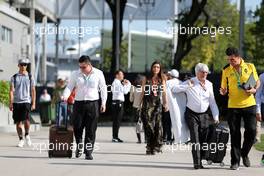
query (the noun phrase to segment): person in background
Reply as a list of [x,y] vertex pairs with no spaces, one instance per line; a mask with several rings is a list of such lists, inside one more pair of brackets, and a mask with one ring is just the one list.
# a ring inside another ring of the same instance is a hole
[[[171,129],[172,125],[171,122],[170,113],[169,111],[165,111],[164,107],[162,110],[162,118],[163,134],[163,142],[166,144],[172,144],[173,140],[172,142],[172,133]],[[165,79],[167,80],[166,82],[172,78],[170,74],[167,73],[169,72],[164,72]],[[168,96],[168,92],[167,90],[167,94]]]
[[255,96],[256,100],[256,115],[257,119],[256,136],[256,142],[261,142],[261,122],[263,118],[264,120],[264,73],[263,73],[259,76],[260,84],[259,88],[258,88]]
[[149,155],[153,155],[157,153],[161,152],[161,148],[163,144],[163,138],[162,140],[163,135],[162,124],[162,105],[165,109],[165,111],[168,111],[167,99],[166,94],[166,80],[164,76],[162,71],[161,64],[158,60],[152,63],[150,71],[151,73],[143,80],[142,89],[141,102],[142,106],[141,111],[141,116],[144,128],[144,131],[147,139],[146,154]]
[[119,131],[120,125],[124,112],[124,105],[125,97],[124,95],[129,93],[131,87],[131,83],[128,80],[124,79],[124,74],[122,70],[117,70],[115,73],[115,78],[112,84],[112,117],[113,121],[112,132],[112,142],[122,142],[124,141],[119,138]]
[[19,139],[18,147],[23,147],[24,145],[23,135],[23,131],[22,127],[24,122],[25,136],[26,144],[30,147],[32,143],[29,135],[30,127],[30,112],[35,109],[36,93],[34,80],[32,76],[27,70],[28,64],[30,63],[28,59],[20,59],[18,63],[19,71],[14,75],[11,77],[10,94],[9,92],[10,103],[9,105],[10,111],[13,111],[13,118],[15,125],[16,123],[16,128]]
[[137,139],[138,139],[137,143],[142,143],[141,136],[141,130],[140,130],[142,123],[142,121],[140,117],[140,104],[142,89],[141,85],[142,85],[143,76],[138,74],[134,82],[134,85],[131,86],[130,94],[130,98],[129,99],[132,104],[133,102],[133,114],[135,118],[134,117],[136,124],[136,131]]
[[[231,141],[231,170],[239,170],[241,156],[243,161],[243,165],[246,167],[250,167],[251,165],[248,155],[254,143],[256,135],[256,101],[254,95],[260,84],[257,72],[254,64],[250,63],[246,63],[240,56],[237,48],[230,47],[226,49],[226,53],[229,64],[224,67],[222,73],[222,78],[220,92],[221,95],[228,95],[228,113],[227,117],[228,123],[230,129]],[[251,75],[253,76],[256,82],[256,86],[249,88],[251,89],[246,89],[243,87],[244,83],[248,81]],[[241,149],[241,120],[243,117],[245,131],[244,132],[244,141]]]
[[40,111],[39,109],[40,113],[41,121],[43,123],[49,123],[48,112],[49,114],[49,108],[51,100],[51,98],[50,93],[49,95],[47,89],[44,89],[43,92],[40,97],[39,101]]
[[[55,116],[60,118],[58,119],[56,119],[56,123],[58,123],[58,125],[62,125],[64,122],[65,124],[64,119],[61,118],[65,115],[58,115],[59,109],[59,104],[62,100],[61,99],[63,92],[64,91],[66,87],[65,80],[61,78],[59,78],[56,83],[55,89],[53,90],[53,94],[51,104],[52,107],[55,107],[55,114],[58,114]],[[66,108],[68,108],[66,106],[62,106],[61,113],[65,114],[64,113],[66,112]]]
[[[191,78],[191,79],[186,81],[181,84],[175,86],[174,91],[178,93],[181,92],[185,92],[187,96],[187,105],[185,114],[185,118],[190,131],[190,135],[192,146],[192,155],[193,159],[194,169],[203,169],[202,160],[203,152],[201,149],[206,142],[206,137],[208,133],[208,127],[213,119],[216,125],[219,121],[219,111],[215,99],[213,89],[213,84],[207,80],[207,76],[209,72],[209,69],[207,65],[202,63],[198,63],[195,68],[196,77]],[[212,120],[209,114],[209,108],[212,112],[213,118]]]
[[52,99],[52,104],[55,105],[59,102],[61,101],[61,97],[65,88],[66,88],[65,81],[61,78],[59,78],[56,83],[55,90],[54,88]]
[[186,94],[183,92],[176,93],[175,91],[175,87],[183,82],[179,79],[179,73],[176,69],[172,69],[172,70],[168,72],[169,78],[166,83],[167,89],[167,94],[169,110],[171,123],[174,139],[174,143],[178,144],[179,143],[184,143],[188,142],[190,137],[190,133],[186,122],[184,114],[186,109]]
[[51,97],[46,88],[45,90],[44,88],[43,92],[40,97],[39,101],[40,103],[45,102],[51,102]]

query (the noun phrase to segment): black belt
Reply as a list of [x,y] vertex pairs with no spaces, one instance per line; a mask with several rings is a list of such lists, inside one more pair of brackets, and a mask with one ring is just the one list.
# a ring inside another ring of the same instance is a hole
[[98,100],[85,100],[77,101],[76,99],[75,103],[80,103],[84,104],[91,103],[98,102]]
[[118,100],[112,100],[112,102],[119,103],[124,103],[124,101]]
[[189,108],[187,107],[186,106],[186,110],[191,112],[191,113],[196,115],[209,114],[209,107],[205,112],[199,113],[195,112]]

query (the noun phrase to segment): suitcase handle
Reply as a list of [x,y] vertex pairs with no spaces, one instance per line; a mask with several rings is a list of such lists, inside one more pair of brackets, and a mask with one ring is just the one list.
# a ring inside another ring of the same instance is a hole
[[229,132],[228,129],[225,128],[224,125],[223,125],[220,123],[216,124],[214,124],[214,128],[217,129],[219,129],[223,131]]
[[60,122],[61,110],[61,105],[64,103],[66,105],[65,110],[64,114],[65,112],[65,117],[63,116],[62,115],[65,126],[65,128],[66,130],[68,126],[67,119],[67,102],[61,101],[60,100],[57,104],[57,106],[56,111],[57,109],[56,116],[56,127],[58,128],[60,127],[59,122]]

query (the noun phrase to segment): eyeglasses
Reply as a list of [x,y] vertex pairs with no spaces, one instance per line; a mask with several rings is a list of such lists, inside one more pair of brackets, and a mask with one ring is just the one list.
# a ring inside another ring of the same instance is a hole
[[80,69],[86,69],[88,67],[86,66],[80,66]]
[[18,65],[22,66],[27,66],[27,64],[25,63],[22,63]]

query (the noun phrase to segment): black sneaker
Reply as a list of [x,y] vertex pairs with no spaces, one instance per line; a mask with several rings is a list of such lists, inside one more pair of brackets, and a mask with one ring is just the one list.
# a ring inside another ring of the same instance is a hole
[[146,151],[146,155],[152,155],[152,151],[148,150]]
[[205,168],[204,167],[202,164],[194,164],[194,169],[197,169],[195,170],[200,169],[207,169]]
[[197,170],[201,168],[200,167],[199,165],[195,165],[194,168],[195,169]]
[[78,149],[77,148],[75,154],[76,158],[80,158],[82,154],[82,150]]
[[233,170],[239,170],[239,165],[238,164],[234,164],[232,165],[231,165],[230,169]]
[[119,143],[124,143],[122,142],[124,141],[119,138],[114,138],[113,137],[112,142]]
[[194,168],[194,169],[198,170],[199,169],[203,169],[205,168],[201,165],[196,165],[195,163]]
[[244,167],[245,166],[246,167],[250,167],[251,166],[250,161],[248,157],[242,157]]
[[162,153],[162,149],[159,147],[155,147],[153,151],[158,153]]
[[87,153],[85,157],[85,160],[93,160],[93,157],[91,153]]

